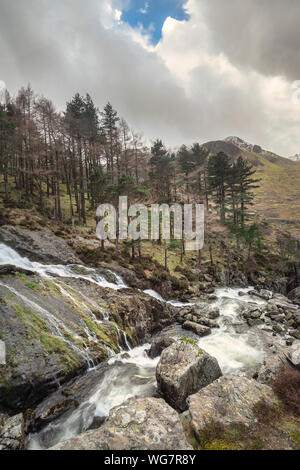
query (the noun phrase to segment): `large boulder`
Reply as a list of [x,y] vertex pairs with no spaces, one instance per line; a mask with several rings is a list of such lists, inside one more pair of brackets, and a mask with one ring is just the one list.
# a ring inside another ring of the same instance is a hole
[[147,351],[148,356],[153,359],[161,355],[162,351],[167,348],[175,342],[174,338],[163,336],[165,337],[160,337],[155,339],[151,344],[151,348]]
[[1,427],[0,430],[0,450],[22,450],[24,447],[24,418],[22,413],[7,419]]
[[186,440],[180,419],[178,414],[161,399],[151,398],[143,398],[141,399],[131,399],[119,406],[111,410],[109,417],[105,423],[98,429],[89,431],[77,437],[73,438],[54,447],[50,450],[165,450],[193,450]]
[[248,427],[257,422],[259,418],[259,412],[263,409],[262,405],[272,407],[277,405],[277,400],[271,388],[245,376],[237,375],[227,375],[220,378],[197,393],[190,396],[187,400],[189,409],[185,416],[189,421],[196,438],[200,441],[202,432],[211,424],[224,427],[234,425],[243,425]]
[[198,347],[192,340],[182,340],[173,344],[163,351],[156,370],[156,375],[158,386],[158,391],[166,400],[171,406],[178,410],[183,411],[187,409],[187,405],[186,400],[188,396],[198,391],[220,377],[222,373],[217,360]]

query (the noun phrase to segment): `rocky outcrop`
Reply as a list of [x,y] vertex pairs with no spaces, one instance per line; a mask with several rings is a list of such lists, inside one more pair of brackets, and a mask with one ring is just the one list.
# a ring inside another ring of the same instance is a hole
[[84,279],[45,279],[37,276],[17,275],[0,281],[0,326],[1,338],[6,344],[7,365],[0,369],[0,409],[16,412],[23,411],[34,406],[64,383],[84,372],[87,368],[107,360],[112,351],[118,354],[121,345],[125,350],[128,341],[133,345],[142,344],[150,340],[153,334],[174,322],[174,314],[165,304],[138,291],[129,289],[117,291],[101,288],[96,284]]
[[300,339],[300,307],[281,294],[274,294],[270,297],[269,291],[260,291],[253,291],[249,293],[254,297],[260,297],[266,301],[260,305],[254,304],[245,304],[242,310],[242,315],[246,320],[250,327],[256,326],[260,326],[263,330],[271,332],[275,336],[281,337],[289,347],[296,339]]
[[23,414],[19,414],[10,418],[8,418],[0,428],[0,450],[22,450],[24,447],[24,419]]
[[65,240],[56,236],[53,232],[46,228],[40,231],[35,231],[9,226],[0,227],[0,242],[2,242],[14,249],[19,253],[33,261],[37,261],[46,263],[61,264],[76,264],[80,263],[80,260],[72,249]]
[[160,356],[163,350],[167,348],[172,345],[175,341],[173,338],[167,337],[163,336],[165,337],[160,337],[155,339],[151,344],[151,348],[147,351],[148,356],[153,359]]
[[222,373],[218,364],[217,360],[202,350],[191,340],[186,339],[176,342],[163,351],[157,367],[156,374],[159,394],[164,397],[169,404],[177,410],[184,411],[187,407],[186,401],[188,396],[196,392],[221,376]]
[[219,310],[214,307],[215,306],[209,304],[209,302],[203,302],[196,305],[188,306],[181,309],[179,311],[176,318],[178,322],[183,324],[183,328],[187,330],[192,331],[201,337],[206,336],[210,334],[212,328],[219,328],[218,323],[214,320],[220,316]]
[[194,434],[199,442],[202,440],[202,433],[206,431],[207,426],[214,425],[225,427],[235,425],[242,425],[249,427],[258,421],[261,406],[268,406],[272,407],[277,405],[277,401],[271,388],[245,376],[233,375],[227,375],[220,378],[187,399],[188,407],[185,417],[189,422]]
[[50,450],[159,450],[193,450],[186,440],[178,414],[161,399],[151,398],[143,398],[141,399],[131,399],[121,405],[111,410],[108,420],[98,429],[93,430],[55,446]]

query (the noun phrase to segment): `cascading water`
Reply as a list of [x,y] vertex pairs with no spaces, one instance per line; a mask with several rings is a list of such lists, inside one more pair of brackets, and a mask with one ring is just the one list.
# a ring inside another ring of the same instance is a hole
[[86,374],[87,388],[87,393],[85,398],[77,409],[68,414],[63,416],[47,426],[40,432],[29,436],[27,448],[31,450],[37,450],[50,448],[58,443],[75,436],[85,431],[91,426],[95,419],[102,421],[107,416],[112,408],[121,404],[128,399],[135,396],[142,397],[152,396],[155,391],[156,386],[155,371],[159,358],[154,359],[150,359],[145,352],[145,348],[151,345],[145,345],[136,348],[128,352],[124,355],[123,353],[113,357],[108,361],[109,367],[104,373],[100,368],[91,371]]
[[98,274],[95,269],[79,265],[47,265],[36,262],[32,262],[28,258],[20,256],[16,251],[2,243],[0,243],[0,265],[13,265],[19,268],[29,270],[37,273],[42,277],[50,278],[53,277],[59,277],[81,279],[85,279],[98,285],[104,288],[109,288],[114,290],[118,290],[127,287],[118,275],[108,270],[110,274],[115,280],[115,282],[109,282],[105,277]]

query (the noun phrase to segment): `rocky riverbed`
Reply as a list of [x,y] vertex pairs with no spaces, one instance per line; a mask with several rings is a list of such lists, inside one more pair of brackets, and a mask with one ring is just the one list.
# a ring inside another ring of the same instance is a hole
[[[69,246],[60,244],[58,238],[45,233],[45,244],[41,235],[2,229],[0,249],[0,339],[6,343],[7,364],[0,367],[0,411],[4,413],[0,425],[0,448],[44,448],[143,449],[182,449],[197,448],[206,430],[204,424],[217,417],[220,426],[250,425],[257,423],[256,406],[263,401],[271,408],[279,403],[268,384],[283,367],[299,368],[300,322],[299,287],[286,296],[263,289],[221,287],[200,296],[191,296],[188,301],[164,299],[125,269],[91,268],[83,265]],[[113,439],[108,437],[114,428]],[[131,282],[139,288],[130,288]]]

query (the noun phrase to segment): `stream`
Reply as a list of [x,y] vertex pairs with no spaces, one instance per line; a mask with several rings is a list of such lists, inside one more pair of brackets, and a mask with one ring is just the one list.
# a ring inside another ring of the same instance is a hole
[[[31,434],[27,439],[27,448],[31,450],[47,449],[65,440],[75,436],[100,423],[108,416],[110,409],[122,403],[131,397],[149,397],[154,394],[156,387],[155,369],[160,358],[150,359],[145,351],[150,345],[145,345],[124,351],[117,355],[112,352],[111,356],[106,365],[93,366],[82,376],[76,379],[81,390],[78,407],[67,412],[35,434]],[[167,335],[177,339],[186,336],[195,339],[198,345],[218,360],[223,373],[235,373],[253,369],[262,362],[265,355],[263,343],[257,331],[246,328],[245,322],[239,315],[241,307],[245,302],[253,304],[264,305],[264,300],[248,295],[250,288],[219,288],[214,292],[217,299],[210,302],[212,306],[220,311],[220,316],[217,320],[219,327],[212,330],[212,335],[201,338],[193,333],[182,329],[181,325],[175,324],[160,332],[158,336]],[[114,283],[108,280],[94,269],[78,265],[45,265],[40,263],[32,262],[4,244],[0,244],[0,265],[11,264],[21,268],[37,272],[41,277],[72,277],[86,279],[103,287],[114,289],[127,288],[121,277],[109,271],[110,277],[114,277]],[[145,293],[162,301],[166,302],[159,294],[152,290],[147,290]],[[181,307],[187,304],[175,300],[167,302],[174,307]],[[244,296],[238,295],[242,291]]]

